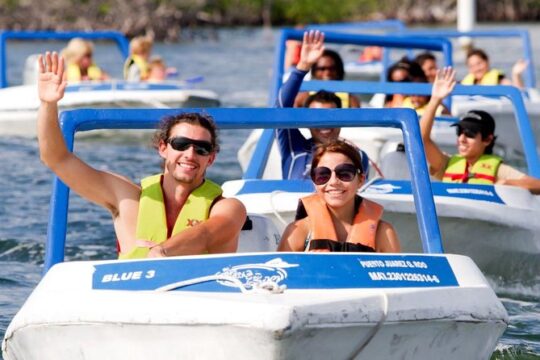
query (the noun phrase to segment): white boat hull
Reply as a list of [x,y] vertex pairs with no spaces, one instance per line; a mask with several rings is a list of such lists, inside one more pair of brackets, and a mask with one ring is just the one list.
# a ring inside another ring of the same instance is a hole
[[[308,289],[297,289],[294,285],[280,293],[262,291],[256,293],[187,291],[136,291],[95,289],[101,275],[99,266],[116,266],[120,269],[155,264],[161,260],[62,263],[53,267],[36,288],[8,328],[2,347],[4,360],[33,359],[175,359],[183,358],[212,359],[374,359],[488,359],[508,322],[506,311],[472,261],[466,257],[454,255],[428,256],[422,255],[400,256],[369,254],[354,254],[340,255],[271,253],[260,254],[190,257],[166,260],[178,262],[177,269],[185,261],[201,259],[227,262],[229,258],[243,259],[247,262],[272,260],[264,263],[236,266],[238,280],[254,279],[262,267],[278,260],[291,266],[308,260],[319,261],[335,258],[336,264],[351,260],[359,269],[348,273],[353,278],[357,272],[372,271],[370,261],[383,261],[390,267],[386,259],[424,259],[430,268],[432,257],[447,263],[459,286],[403,286],[403,282],[381,281],[379,286],[367,283],[366,288],[316,289],[321,276],[314,276]],[[281,277],[294,281],[293,269],[282,268]],[[119,282],[130,282],[127,278]]]
[[[64,97],[59,103],[60,110],[80,108],[169,108],[192,107],[213,107],[219,105],[219,100],[217,95],[214,91],[186,87],[179,84],[168,87],[167,85],[119,82],[117,86],[115,82],[107,82],[97,84],[79,85],[75,87],[76,91],[70,91],[68,86]],[[36,137],[36,124],[39,101],[37,94],[37,89],[35,85],[26,85],[0,89],[0,136],[13,136]]]

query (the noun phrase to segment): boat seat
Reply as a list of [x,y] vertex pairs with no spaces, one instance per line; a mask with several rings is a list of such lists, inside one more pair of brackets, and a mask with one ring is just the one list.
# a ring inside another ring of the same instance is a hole
[[387,142],[381,150],[380,166],[379,167],[385,179],[392,180],[410,180],[410,176],[407,157],[406,156],[404,145],[400,142]]
[[240,234],[237,252],[241,253],[250,252],[267,252],[276,251],[278,245],[281,237],[281,235],[275,224],[270,218],[260,214],[248,214],[248,216]]
[[38,58],[39,54],[32,54],[26,58],[23,74],[23,85],[30,85],[37,84],[37,81],[39,73],[38,62]]

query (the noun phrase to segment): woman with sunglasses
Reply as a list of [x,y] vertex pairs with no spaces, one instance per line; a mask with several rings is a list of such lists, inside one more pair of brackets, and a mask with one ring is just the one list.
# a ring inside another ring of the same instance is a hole
[[335,140],[318,146],[315,151],[312,164],[311,177],[316,189],[314,194],[301,199],[298,207],[295,221],[287,226],[283,234],[278,250],[282,251],[361,252],[400,252],[399,238],[391,224],[381,220],[383,210],[382,206],[357,195],[358,189],[364,184],[365,178],[358,149],[353,145],[342,140]]
[[437,107],[442,103],[443,99],[451,93],[456,83],[455,76],[455,70],[448,68],[438,70],[434,83],[430,101],[426,107],[420,121],[420,125],[426,157],[430,167],[430,172],[433,177],[444,182],[468,183],[473,184],[489,184],[510,185],[522,187],[536,194],[540,194],[540,180],[529,176],[503,163],[503,159],[492,154],[496,138],[495,133],[495,121],[489,113],[479,110],[472,110],[465,114],[458,123],[454,124],[457,134],[457,146],[458,154],[451,156],[442,152],[438,146],[432,141],[430,136]]

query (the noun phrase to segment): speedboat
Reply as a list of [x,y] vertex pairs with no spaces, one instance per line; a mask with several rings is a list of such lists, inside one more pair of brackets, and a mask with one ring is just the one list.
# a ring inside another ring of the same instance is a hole
[[[434,359],[488,359],[508,322],[508,315],[487,281],[471,259],[465,256],[443,254],[426,164],[422,154],[416,115],[411,110],[207,109],[207,113],[215,118],[219,128],[273,128],[315,124],[323,127],[336,122],[344,126],[361,125],[393,126],[403,128],[407,148],[415,150],[406,154],[413,176],[412,191],[418,216],[419,238],[426,252],[418,254],[330,253],[282,253],[274,251],[276,243],[266,238],[273,233],[270,220],[261,214],[240,236],[240,248],[252,252],[136,260],[63,262],[66,232],[69,189],[55,177],[54,181],[44,277],[11,322],[2,343],[3,359],[144,359],[151,357],[162,359],[194,358],[203,359],[327,359]],[[60,122],[68,145],[72,150],[76,131],[106,128],[151,129],[162,116],[174,114],[181,110],[73,110],[62,113]]]
[[[512,276],[510,268],[526,254],[540,254],[540,223],[531,220],[540,217],[540,197],[518,187],[444,183],[436,182],[433,186],[436,206],[445,248],[450,252],[470,256],[482,270],[505,277]],[[340,135],[358,143],[369,154],[374,149],[378,152],[377,163],[378,174],[362,188],[362,196],[384,204],[386,217],[396,228],[405,251],[420,251],[417,240],[418,228],[412,220],[415,212],[411,189],[410,174],[406,166],[405,155],[410,149],[395,137],[396,128],[381,133],[378,127],[362,134],[364,128],[344,128]],[[272,217],[281,228],[293,219],[299,198],[314,190],[309,181],[277,180],[281,172],[275,173],[280,164],[278,151],[269,151],[268,168],[264,167],[265,162],[263,157],[272,146],[273,137],[263,133],[250,161],[246,167],[261,183],[252,185],[253,180],[240,180],[223,185],[230,195],[236,196],[247,204],[248,211],[260,213]],[[477,92],[490,96],[505,96],[512,102],[516,112],[517,130],[512,133],[496,117],[498,141],[513,138],[520,140],[519,145],[524,154],[529,175],[540,178],[540,162],[534,137],[521,94],[516,88],[507,86],[456,86],[453,92],[462,95]],[[423,87],[427,92],[429,84],[409,84],[408,88],[400,84],[388,84],[387,91],[421,93]],[[330,90],[345,91],[347,81],[335,82],[325,82],[306,82],[306,88],[311,90],[319,84],[325,86],[337,85]],[[444,125],[439,123],[444,139],[451,137],[455,146],[455,133],[445,133]],[[382,85],[373,82],[369,87],[370,91],[383,91]],[[508,269],[498,266],[502,258],[507,259]],[[368,142],[369,137],[375,137],[375,141]],[[265,187],[263,178],[270,182]],[[446,129],[452,129],[447,122]]]
[[[208,107],[219,106],[219,99],[217,94],[211,90],[199,88],[202,77],[196,77],[186,80],[165,81],[156,83],[148,82],[128,82],[121,80],[114,80],[99,82],[85,82],[67,85],[64,98],[59,102],[60,110],[88,107],[99,108],[168,108],[191,107]],[[36,87],[38,73],[37,62],[37,55],[32,55],[26,60],[22,85],[8,86],[6,53],[7,41],[12,40],[65,40],[77,37],[81,37],[90,40],[105,40],[112,41],[117,45],[124,60],[128,55],[128,41],[123,34],[111,31],[95,32],[51,32],[5,31],[0,33],[0,90],[0,135],[12,135],[32,137],[36,135],[35,122],[39,105]],[[123,61],[117,66],[122,67]]]

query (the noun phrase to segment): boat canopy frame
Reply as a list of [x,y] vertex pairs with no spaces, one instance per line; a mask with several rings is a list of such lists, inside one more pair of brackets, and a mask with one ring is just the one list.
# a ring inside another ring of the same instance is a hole
[[[399,128],[403,131],[405,147],[411,150],[406,152],[411,175],[412,189],[421,240],[425,253],[442,253],[443,249],[430,180],[422,144],[416,112],[410,109],[275,109],[243,108],[227,109],[223,108],[199,109],[86,109],[63,111],[60,116],[60,126],[69,151],[73,151],[76,132],[100,129],[155,129],[160,119],[167,116],[188,112],[202,112],[213,117],[219,129],[237,129],[319,127],[365,127],[370,126]],[[69,199],[69,188],[54,175],[51,197],[44,268],[45,273],[55,264],[64,261]]]
[[[386,48],[413,49],[421,49],[442,52],[444,65],[442,66],[453,66],[452,53],[452,42],[446,39],[441,38],[410,36],[403,36],[341,33],[337,32],[325,32],[325,43],[330,44],[343,44],[379,46]],[[299,30],[289,29],[283,29],[277,41],[274,60],[274,67],[269,99],[269,106],[275,105],[279,90],[282,86],[285,72],[284,66],[286,46],[285,45],[287,40],[295,40],[302,41],[304,32]],[[381,80],[385,80],[386,66],[381,76]],[[384,54],[388,53],[385,50]]]
[[10,40],[44,40],[48,41],[69,40],[77,37],[89,40],[109,40],[116,43],[124,61],[129,55],[129,41],[123,33],[116,31],[94,31],[90,32],[84,31],[64,31],[60,32],[52,31],[11,31],[0,31],[0,88],[9,87],[7,75],[7,42]]

